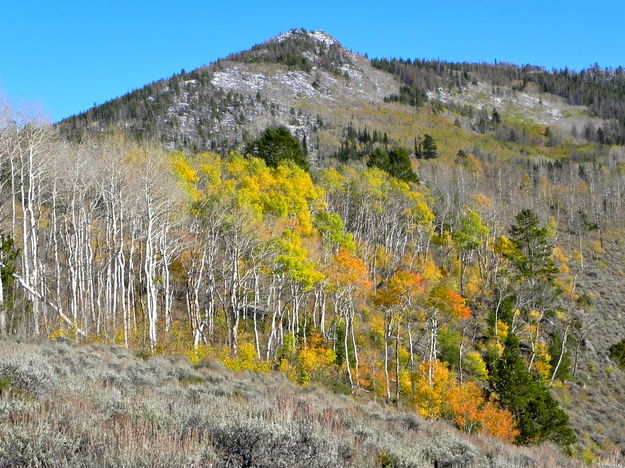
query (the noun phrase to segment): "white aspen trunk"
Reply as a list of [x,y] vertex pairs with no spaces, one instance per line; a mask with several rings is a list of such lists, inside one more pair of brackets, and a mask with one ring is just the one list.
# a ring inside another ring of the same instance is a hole
[[390,380],[388,366],[389,362],[389,358],[388,339],[390,332],[390,315],[389,311],[385,311],[384,341],[384,367],[386,390],[386,397],[387,401],[390,401]]
[[[44,302],[53,310],[58,314],[60,318],[64,321],[70,326],[74,328],[78,334],[82,336],[86,336],[86,334],[81,328],[75,327],[75,323],[66,315],[63,312],[59,307],[51,302],[43,295],[37,291],[29,284],[27,282],[24,278],[16,274],[11,275],[16,279],[18,283],[34,300]],[[5,267],[4,263],[0,262],[0,269]]]
[[400,383],[400,378],[399,374],[400,368],[399,349],[400,335],[400,320],[397,316],[396,332],[395,339],[395,373],[396,381],[395,390],[396,388],[395,397],[395,405],[399,407]]
[[204,323],[201,317],[200,304],[199,302],[200,290],[203,280],[205,264],[206,252],[204,249],[200,261],[199,269],[196,268],[195,261],[192,260],[191,271],[187,273],[189,278],[189,286],[191,294],[189,306],[189,312],[194,330],[194,348],[197,348],[202,338]]
[[550,386],[552,386],[556,377],[558,371],[563,359],[563,357],[566,351],[566,342],[567,342],[569,326],[567,325],[565,328],[561,345],[561,348],[559,356],[558,361],[553,371],[550,381]]
[[255,304],[253,321],[255,346],[258,359],[260,360],[261,356],[259,338],[257,323],[257,317],[259,308],[260,300],[260,280],[258,270],[255,270],[254,273],[254,306]]
[[153,226],[154,220],[152,219],[151,202],[146,194],[147,214],[147,218],[146,237],[144,255],[144,272],[145,276],[148,325],[149,344],[152,351],[155,349],[157,342],[157,299],[156,286],[154,282],[154,263],[153,240]]
[[428,383],[431,389],[433,385],[433,362],[437,356],[437,340],[438,324],[436,314],[434,311],[429,319],[430,325],[429,348],[428,359],[429,363],[428,374]]
[[345,360],[346,368],[350,384],[350,388],[353,393],[354,390],[354,385],[350,363],[348,346],[349,336],[348,328],[349,326],[347,319],[345,324],[344,339],[344,346]]
[[271,326],[271,330],[267,346],[266,360],[269,360],[272,355],[273,350],[274,346],[274,342],[277,336],[276,319],[281,312],[281,295],[280,291],[284,280],[281,275],[278,275],[278,283],[275,287],[275,291],[274,293],[276,298],[275,303],[274,310],[272,316]]
[[358,353],[357,342],[356,344],[354,325],[355,316],[355,312],[353,303],[353,299],[350,292],[349,296],[349,307],[348,309],[350,329],[350,334],[354,351],[356,386],[359,386],[360,379],[359,376],[359,366],[360,368]]
[[[173,246],[169,239],[170,226],[168,220],[162,224],[162,229],[160,233],[160,238],[159,247],[162,259],[161,266],[161,276],[163,280],[163,309],[165,321],[165,333],[169,333],[172,322],[173,292],[171,285],[170,265],[174,251]],[[195,299],[197,304],[198,316],[199,318],[199,284],[196,290]],[[202,259],[202,267],[205,260]]]
[[238,296],[239,270],[239,253],[237,248],[232,255],[232,266],[230,294],[230,309],[231,315],[229,343],[231,348],[232,353],[236,355],[238,352],[238,327],[239,323]]

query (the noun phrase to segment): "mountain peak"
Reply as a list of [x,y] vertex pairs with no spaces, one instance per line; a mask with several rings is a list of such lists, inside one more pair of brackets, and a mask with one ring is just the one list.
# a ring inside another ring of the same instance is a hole
[[334,46],[342,47],[339,41],[325,31],[319,30],[308,31],[304,29],[292,29],[287,32],[280,34],[268,42],[282,42],[294,39],[303,38],[311,39],[327,47]]
[[343,47],[340,42],[326,32],[319,30],[310,31],[303,29],[292,29],[262,43],[255,45],[251,49],[228,56],[227,59],[237,62],[254,63],[275,63],[285,65],[292,70],[301,70],[309,72],[317,67],[330,72],[339,74],[342,65],[354,63],[355,55]]

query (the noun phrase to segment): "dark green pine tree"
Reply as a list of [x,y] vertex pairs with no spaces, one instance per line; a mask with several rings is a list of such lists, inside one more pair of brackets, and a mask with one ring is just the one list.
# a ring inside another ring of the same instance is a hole
[[375,167],[384,171],[390,173],[390,163],[389,156],[388,152],[380,148],[375,148],[372,152],[369,157],[367,164],[368,167]]
[[518,213],[515,218],[515,223],[509,228],[510,239],[515,247],[515,251],[510,253],[507,257],[521,276],[527,279],[539,279],[548,283],[552,283],[558,273],[552,258],[553,246],[550,241],[547,227],[539,227],[539,219],[533,211],[526,209]]
[[422,156],[426,159],[430,159],[438,157],[437,150],[437,145],[433,137],[425,133],[421,146],[421,152]]
[[625,339],[622,339],[621,341],[610,346],[609,350],[610,358],[616,361],[618,365],[625,369]]
[[490,389],[498,395],[500,404],[511,412],[514,416],[520,433],[517,437],[516,442],[524,445],[541,443],[547,441],[551,441],[566,447],[575,441],[575,435],[568,425],[568,416],[560,409],[556,400],[552,397],[544,383],[534,376],[527,370],[525,361],[520,354],[518,338],[511,332],[507,338],[502,356],[489,367]]
[[399,147],[395,147],[388,153],[390,169],[390,174],[399,179],[408,182],[413,182],[418,183],[419,179],[412,169],[409,153],[404,149]]
[[368,167],[376,167],[405,182],[413,182],[418,183],[419,179],[412,169],[410,157],[407,151],[403,148],[395,147],[389,152],[376,147],[370,155],[367,164]]
[[495,125],[497,125],[501,123],[501,119],[500,115],[496,109],[494,108],[493,107],[492,114],[492,120]]
[[276,167],[289,161],[293,162],[308,171],[309,167],[309,163],[304,153],[301,143],[289,131],[285,126],[271,127],[265,130],[258,139],[252,142],[246,149],[247,152],[264,160],[269,167]]

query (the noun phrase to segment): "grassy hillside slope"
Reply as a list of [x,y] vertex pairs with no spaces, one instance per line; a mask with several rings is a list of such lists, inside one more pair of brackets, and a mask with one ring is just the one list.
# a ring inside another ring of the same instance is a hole
[[244,466],[275,467],[396,466],[497,467],[582,466],[579,462],[567,458],[550,446],[527,448],[504,444],[496,439],[463,434],[440,422],[425,420],[413,414],[384,408],[373,402],[364,403],[314,387],[295,387],[280,374],[233,373],[212,360],[193,367],[181,359],[158,356],[143,361],[122,347],[96,345],[80,346],[64,340],[43,343],[1,340],[0,348],[0,466],[73,467],[86,466],[117,467]]

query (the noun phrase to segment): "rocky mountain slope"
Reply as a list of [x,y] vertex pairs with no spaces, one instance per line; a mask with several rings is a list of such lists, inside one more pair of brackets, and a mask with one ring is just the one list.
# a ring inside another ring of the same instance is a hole
[[399,84],[391,75],[373,68],[366,58],[347,50],[335,39],[320,30],[311,32],[292,30],[242,53],[232,55],[209,66],[153,83],[140,90],[90,110],[84,114],[64,120],[58,125],[63,132],[73,137],[86,128],[93,132],[100,132],[112,127],[118,127],[131,134],[156,137],[163,140],[169,149],[182,147],[220,151],[238,147],[271,125],[286,125],[292,133],[307,144],[310,156],[314,159],[321,144],[318,134],[327,122],[334,120],[332,115],[334,110],[355,108],[367,103],[381,103],[385,96],[398,92]]

